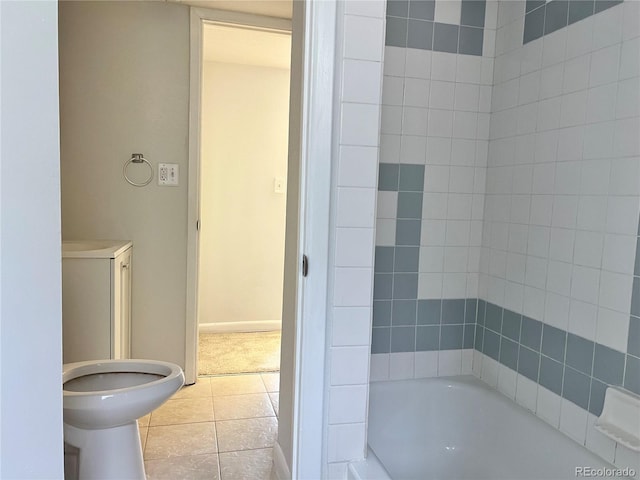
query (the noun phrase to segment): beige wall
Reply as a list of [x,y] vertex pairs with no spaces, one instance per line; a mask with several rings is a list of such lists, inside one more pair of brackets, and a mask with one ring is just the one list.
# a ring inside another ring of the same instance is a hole
[[[189,10],[187,6],[162,2],[66,2],[60,2],[59,16],[62,209],[62,231],[64,239],[127,239],[133,241],[132,356],[176,362],[184,367],[187,218],[189,59]],[[154,166],[161,162],[180,164],[181,184],[177,187],[159,187],[155,181],[143,188],[132,187],[122,178],[122,166],[133,152],[142,152]]]
[[282,309],[286,184],[282,193],[274,193],[274,177],[286,180],[289,100],[289,70],[270,67],[206,62],[203,68],[201,163],[201,222],[199,262],[199,323],[281,321]]

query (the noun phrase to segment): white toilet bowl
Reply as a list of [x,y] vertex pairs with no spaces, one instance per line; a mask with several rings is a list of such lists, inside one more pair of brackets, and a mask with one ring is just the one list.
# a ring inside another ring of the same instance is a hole
[[[171,363],[147,360],[101,360],[64,364],[63,369],[63,411],[65,443],[78,449],[77,477],[81,479],[145,479],[145,473],[137,423],[137,419],[151,412],[172,396],[184,383],[184,375],[180,367]],[[71,479],[77,475],[70,474]]]

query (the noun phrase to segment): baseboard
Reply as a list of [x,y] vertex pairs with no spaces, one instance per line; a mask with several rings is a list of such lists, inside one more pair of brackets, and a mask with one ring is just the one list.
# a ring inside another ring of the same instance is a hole
[[281,448],[278,442],[275,442],[273,449],[273,461],[271,476],[271,480],[288,480],[292,479],[290,470],[288,466]]
[[280,330],[281,328],[281,320],[267,320],[265,321],[253,321],[231,322],[227,322],[205,323],[199,324],[199,333],[219,333],[242,332],[256,332]]

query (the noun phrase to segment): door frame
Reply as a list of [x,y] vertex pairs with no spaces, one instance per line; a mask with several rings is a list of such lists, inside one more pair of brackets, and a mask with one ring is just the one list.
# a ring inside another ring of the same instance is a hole
[[[297,252],[310,258],[309,275],[303,278],[301,267],[297,271],[294,361],[292,383],[293,391],[292,412],[278,412],[291,419],[291,462],[288,466],[279,444],[273,449],[283,455],[274,455],[276,477],[282,478],[321,478],[326,460],[326,400],[327,370],[325,364],[328,296],[331,185],[333,129],[333,100],[337,12],[335,0],[313,1],[294,0],[294,10],[302,9],[301,21],[293,27],[302,29],[302,64],[297,66],[302,73],[301,92],[299,182]],[[185,371],[187,383],[194,383],[197,377],[197,343],[198,335],[197,296],[200,140],[200,113],[202,58],[202,25],[207,21],[281,29],[285,21],[290,31],[292,27],[291,21],[240,13],[191,7],[190,24],[190,99],[189,134],[188,212]]]
[[198,358],[198,275],[200,200],[200,170],[201,120],[202,60],[203,25],[208,22],[283,31],[291,31],[291,24],[289,20],[228,11],[191,7],[190,12],[190,75],[189,98],[189,149],[188,172],[187,255],[185,363],[185,379],[187,384],[194,384],[197,378]]

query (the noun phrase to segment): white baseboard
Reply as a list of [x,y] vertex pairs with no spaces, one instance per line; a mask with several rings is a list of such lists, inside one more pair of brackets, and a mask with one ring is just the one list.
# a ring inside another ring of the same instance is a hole
[[284,455],[280,446],[278,442],[275,442],[273,449],[273,461],[271,476],[271,480],[291,480],[291,473],[286,461]]
[[267,320],[265,321],[253,321],[204,323],[199,324],[199,333],[219,333],[242,332],[252,332],[273,331],[281,329],[281,320]]

